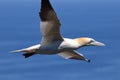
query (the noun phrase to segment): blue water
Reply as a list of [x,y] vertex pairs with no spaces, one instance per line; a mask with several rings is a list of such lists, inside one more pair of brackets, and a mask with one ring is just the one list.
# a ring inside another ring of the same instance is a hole
[[39,0],[19,0],[21,1],[15,0],[1,0],[0,3],[0,80],[120,80],[120,46],[119,48],[120,42],[120,1],[118,0],[65,0],[51,0],[52,3],[60,19],[62,24],[61,29],[61,31],[64,37],[74,38],[79,37],[91,37],[106,44],[106,46],[104,47],[85,47],[78,50],[80,52],[84,54],[87,58],[91,59],[91,63],[83,62],[84,61],[70,60],[66,60],[62,58],[57,55],[52,56],[36,55],[25,60],[21,54],[22,53],[10,53],[9,51],[26,47],[36,44],[40,43],[41,38],[41,34],[39,30],[39,21],[40,21],[38,13],[39,12],[40,2]]

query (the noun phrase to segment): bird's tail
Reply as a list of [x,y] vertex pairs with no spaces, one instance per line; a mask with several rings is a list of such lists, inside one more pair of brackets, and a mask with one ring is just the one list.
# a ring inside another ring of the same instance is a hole
[[23,55],[26,59],[27,58],[31,56],[36,54],[34,49],[33,52],[31,49],[31,51],[25,48],[26,49],[23,49],[11,51],[12,53],[25,52]]
[[22,49],[18,50],[10,51],[13,53],[23,52],[27,52],[29,51],[25,49]]
[[35,54],[34,52],[28,52],[30,51],[23,49],[21,49],[19,50],[10,51],[13,53],[24,52],[26,52],[22,55],[26,58],[27,58]]

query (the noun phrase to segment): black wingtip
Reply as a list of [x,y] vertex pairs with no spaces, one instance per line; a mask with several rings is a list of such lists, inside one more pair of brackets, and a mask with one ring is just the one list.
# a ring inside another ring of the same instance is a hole
[[86,62],[90,63],[92,61],[89,59],[85,59]]
[[26,58],[27,58],[35,54],[33,53],[26,53],[22,55]]
[[41,3],[41,8],[39,14],[41,20],[44,21],[46,21],[50,18],[48,17],[47,17],[49,13],[49,11],[53,11],[54,13],[54,9],[53,9],[51,4],[49,0],[42,0]]
[[90,59],[86,62],[90,63],[92,61]]

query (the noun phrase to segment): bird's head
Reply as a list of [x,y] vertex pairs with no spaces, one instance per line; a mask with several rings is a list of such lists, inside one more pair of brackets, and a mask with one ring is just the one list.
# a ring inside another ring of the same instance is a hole
[[104,46],[106,45],[102,43],[95,40],[91,38],[83,37],[85,38],[76,38],[75,40],[82,46]]

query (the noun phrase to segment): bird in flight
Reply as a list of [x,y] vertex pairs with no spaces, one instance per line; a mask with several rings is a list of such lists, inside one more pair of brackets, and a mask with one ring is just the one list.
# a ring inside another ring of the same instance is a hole
[[84,57],[84,55],[76,51],[79,48],[86,46],[104,46],[104,44],[95,40],[91,38],[85,37],[72,39],[68,38],[65,38],[61,35],[60,30],[61,24],[49,0],[41,0],[41,8],[39,14],[41,20],[40,25],[40,29],[42,34],[42,38],[41,43],[30,47],[12,51],[13,52],[23,52],[23,56],[26,58],[27,58],[33,55],[39,54],[50,55],[57,54],[62,57],[66,59],[70,59],[83,60],[89,62],[90,62],[90,60]]

